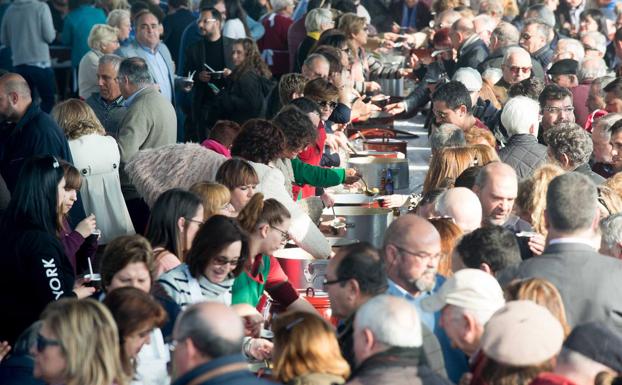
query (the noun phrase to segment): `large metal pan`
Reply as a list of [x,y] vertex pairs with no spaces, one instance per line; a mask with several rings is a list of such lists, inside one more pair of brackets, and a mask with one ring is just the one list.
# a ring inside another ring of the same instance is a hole
[[396,139],[392,138],[379,138],[375,139],[368,139],[363,142],[363,146],[365,150],[377,151],[390,152],[400,152],[407,156],[407,148],[408,142],[405,140]]
[[340,207],[335,207],[335,214],[339,217],[345,217],[347,230],[344,238],[352,240],[367,241],[377,248],[381,247],[386,229],[393,219],[393,213],[391,209],[379,208],[368,208],[352,206],[344,206]]

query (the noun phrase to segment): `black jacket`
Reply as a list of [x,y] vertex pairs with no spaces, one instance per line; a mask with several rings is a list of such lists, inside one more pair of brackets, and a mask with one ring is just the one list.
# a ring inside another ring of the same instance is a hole
[[218,96],[215,100],[210,111],[208,122],[208,127],[211,127],[217,120],[222,119],[231,120],[241,124],[250,119],[264,117],[266,113],[266,109],[267,99],[274,85],[272,81],[263,77],[252,71],[247,71],[236,80],[229,80],[226,87]]
[[[393,0],[362,0],[362,4],[368,11],[371,17],[371,24],[375,26],[378,32],[390,32],[394,22],[399,25],[401,23],[403,8],[403,1]],[[418,1],[416,7],[416,19],[415,23],[418,31],[428,26],[432,18],[431,12],[424,2]]]
[[[177,379],[172,385],[186,385],[194,382],[198,385],[215,385],[220,384],[225,385],[274,385],[274,383],[258,378],[249,371],[247,362],[242,355],[231,355],[214,359],[189,371]],[[205,380],[200,379],[205,377]]]
[[532,57],[539,62],[543,69],[547,69],[552,60],[554,53],[548,44],[543,47],[537,51],[532,54]]
[[410,384],[435,385],[448,385],[452,383],[431,370],[427,365],[422,362],[424,357],[422,348],[410,348],[392,347],[385,351],[374,355],[362,362],[353,372],[351,377],[346,385],[389,384],[395,385]]
[[[500,48],[494,51],[489,55],[487,59],[480,63],[477,67],[478,71],[482,73],[489,68],[496,68],[501,69],[503,58],[505,54],[511,47],[509,46]],[[539,62],[533,58],[531,58],[532,64],[532,76],[536,77],[540,79],[545,79],[545,74],[543,69]]]
[[47,304],[63,297],[74,297],[73,287],[75,278],[72,265],[67,257],[59,240],[53,235],[34,227],[17,226],[0,234],[0,245],[1,249],[0,264],[0,308],[5,310],[0,331],[0,341],[8,340],[12,345],[21,332],[37,320]]
[[452,77],[457,69],[465,67],[475,68],[487,58],[489,54],[488,47],[479,37],[465,47],[464,46],[460,48],[457,62],[453,63],[453,65],[446,62],[445,67],[449,76]]
[[0,125],[0,170],[9,190],[13,192],[23,163],[28,159],[34,156],[52,155],[72,163],[72,158],[67,141],[61,129],[51,117],[40,109],[39,105],[32,103],[28,108],[25,114],[16,124],[5,122]]
[[605,182],[605,178],[594,172],[590,167],[588,163],[579,166],[572,171],[574,171],[585,175],[589,177],[597,186],[602,184]]
[[478,98],[477,103],[473,108],[472,112],[473,116],[480,120],[483,123],[492,131],[495,126],[499,123],[499,112],[491,102],[490,100],[483,100],[482,98]]
[[518,134],[512,136],[506,146],[499,150],[499,156],[502,161],[510,165],[516,172],[519,180],[530,177],[539,166],[546,162],[547,152],[547,147],[539,143],[536,137],[530,134]]
[[169,49],[172,58],[175,63],[179,63],[180,46],[182,34],[188,25],[196,21],[196,18],[190,10],[186,9],[178,9],[175,13],[167,15],[162,22],[164,30],[164,38],[163,40],[165,44]]

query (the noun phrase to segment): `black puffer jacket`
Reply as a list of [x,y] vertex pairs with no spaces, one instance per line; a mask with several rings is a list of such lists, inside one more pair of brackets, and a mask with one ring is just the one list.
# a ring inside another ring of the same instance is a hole
[[510,165],[517,173],[519,180],[530,177],[539,166],[546,162],[547,152],[547,147],[537,142],[537,138],[529,134],[518,134],[512,136],[507,144],[507,146],[499,150],[499,156],[502,161]]
[[431,385],[450,385],[451,382],[434,372],[426,365],[421,363],[423,352],[421,348],[409,348],[393,347],[385,351],[374,355],[363,361],[360,365],[353,373],[346,385],[372,385],[383,384],[400,385],[404,384]]

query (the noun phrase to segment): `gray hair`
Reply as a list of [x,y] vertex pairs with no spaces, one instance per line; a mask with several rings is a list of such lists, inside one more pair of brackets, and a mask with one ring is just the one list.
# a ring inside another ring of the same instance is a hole
[[540,107],[537,101],[525,96],[517,96],[508,100],[504,106],[501,115],[501,121],[510,136],[518,134],[530,134],[530,127],[535,127],[535,134],[536,136],[539,125],[539,119]]
[[332,22],[332,13],[329,9],[323,8],[317,8],[308,12],[305,18],[304,24],[307,32],[317,32],[321,31],[321,26],[328,23]]
[[87,40],[88,46],[92,49],[96,50],[101,51],[103,44],[108,43],[114,41],[118,41],[118,28],[105,24],[95,24],[91,29]]
[[617,243],[622,243],[622,213],[618,213],[609,216],[601,220],[600,224],[601,236],[601,242],[611,251]]
[[291,0],[273,0],[270,2],[274,11],[277,12],[288,7],[289,6],[293,5],[293,1]]
[[[599,128],[603,138],[608,141],[610,140],[612,133],[612,126],[618,121],[622,118],[622,114],[618,113],[610,113],[598,119],[594,124]],[[594,135],[594,133],[591,134]]]
[[589,230],[597,212],[597,190],[595,185],[587,176],[577,172],[570,172],[555,177],[549,184],[546,196],[546,219],[551,228],[564,232],[574,232],[580,230]]
[[540,18],[530,18],[525,21],[523,29],[533,24],[537,25],[537,30],[546,40],[548,43],[550,32],[551,32],[551,28],[547,23],[547,22]]
[[574,59],[580,62],[584,59],[585,55],[585,50],[581,42],[578,40],[570,38],[563,38],[558,41],[558,47],[561,45],[567,44],[566,50],[572,52]]
[[430,146],[432,151],[438,151],[445,147],[457,147],[466,145],[466,141],[463,130],[459,127],[450,123],[445,123],[434,129],[432,131],[429,137]]
[[607,40],[605,36],[601,33],[597,31],[590,31],[582,34],[580,38],[587,38],[592,40],[593,44],[590,48],[592,48],[598,51],[603,54],[607,51]]
[[107,20],[107,24],[111,26],[119,28],[123,20],[126,19],[129,21],[131,20],[131,16],[129,11],[124,9],[116,9],[111,11],[108,15]]
[[311,68],[311,67],[316,60],[319,60],[326,63],[327,64],[329,64],[328,60],[324,55],[316,53],[312,53],[314,54],[311,54],[304,60],[303,65],[307,67],[307,68]]
[[503,72],[500,68],[490,67],[489,66],[482,74],[482,79],[487,81],[492,84],[496,84],[503,76]]
[[516,27],[510,23],[506,22],[500,22],[494,30],[491,35],[496,37],[498,47],[505,47],[518,45],[520,37],[520,33]]
[[580,66],[578,73],[578,77],[580,82],[582,82],[586,80],[599,78],[605,76],[607,73],[607,65],[603,59],[592,58],[588,58],[583,61]]
[[219,332],[222,327],[219,328],[212,319],[216,315],[209,316],[210,313],[204,310],[205,305],[211,305],[214,303],[204,302],[189,306],[178,318],[175,325],[175,337],[178,341],[186,338],[190,338],[197,349],[203,354],[215,359],[226,355],[239,354],[242,350],[242,344],[244,335],[242,322],[240,319],[238,323],[229,324],[228,337]]
[[575,123],[559,123],[545,132],[545,141],[556,160],[560,160],[562,155],[566,155],[574,168],[587,163],[593,150],[593,143],[588,133]]
[[106,54],[99,58],[99,60],[98,64],[100,65],[104,65],[108,64],[112,65],[114,69],[118,72],[121,63],[124,59],[121,57],[117,55],[113,54]]
[[153,82],[151,75],[149,71],[149,67],[144,59],[137,57],[132,57],[123,60],[120,65],[118,72],[118,77],[127,77],[130,83],[136,85],[143,85],[152,84]]
[[356,313],[354,324],[357,329],[369,329],[378,341],[390,347],[418,347],[422,346],[422,342],[421,321],[415,307],[403,298],[383,294],[374,297],[361,306]]
[[545,24],[551,28],[554,28],[556,23],[555,16],[552,10],[547,6],[543,4],[536,4],[531,6],[527,9],[526,14],[533,12],[537,14],[537,16],[530,16],[530,18],[536,18],[542,20]]
[[517,55],[523,55],[523,56],[531,58],[531,57],[528,51],[521,47],[516,46],[514,47],[510,47],[506,52],[503,57],[502,61],[502,65],[505,65],[512,56]]
[[497,24],[494,19],[490,15],[486,14],[478,14],[473,20],[473,22],[480,21],[483,23],[484,29],[491,32],[495,29]]

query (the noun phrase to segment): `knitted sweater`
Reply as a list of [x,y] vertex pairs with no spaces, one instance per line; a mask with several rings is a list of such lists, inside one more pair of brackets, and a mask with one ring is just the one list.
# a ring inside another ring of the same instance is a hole
[[4,15],[0,33],[0,40],[2,44],[11,47],[13,65],[44,63],[50,65],[49,43],[52,43],[55,38],[55,32],[50,9],[46,3],[38,0],[15,0],[9,7]]

